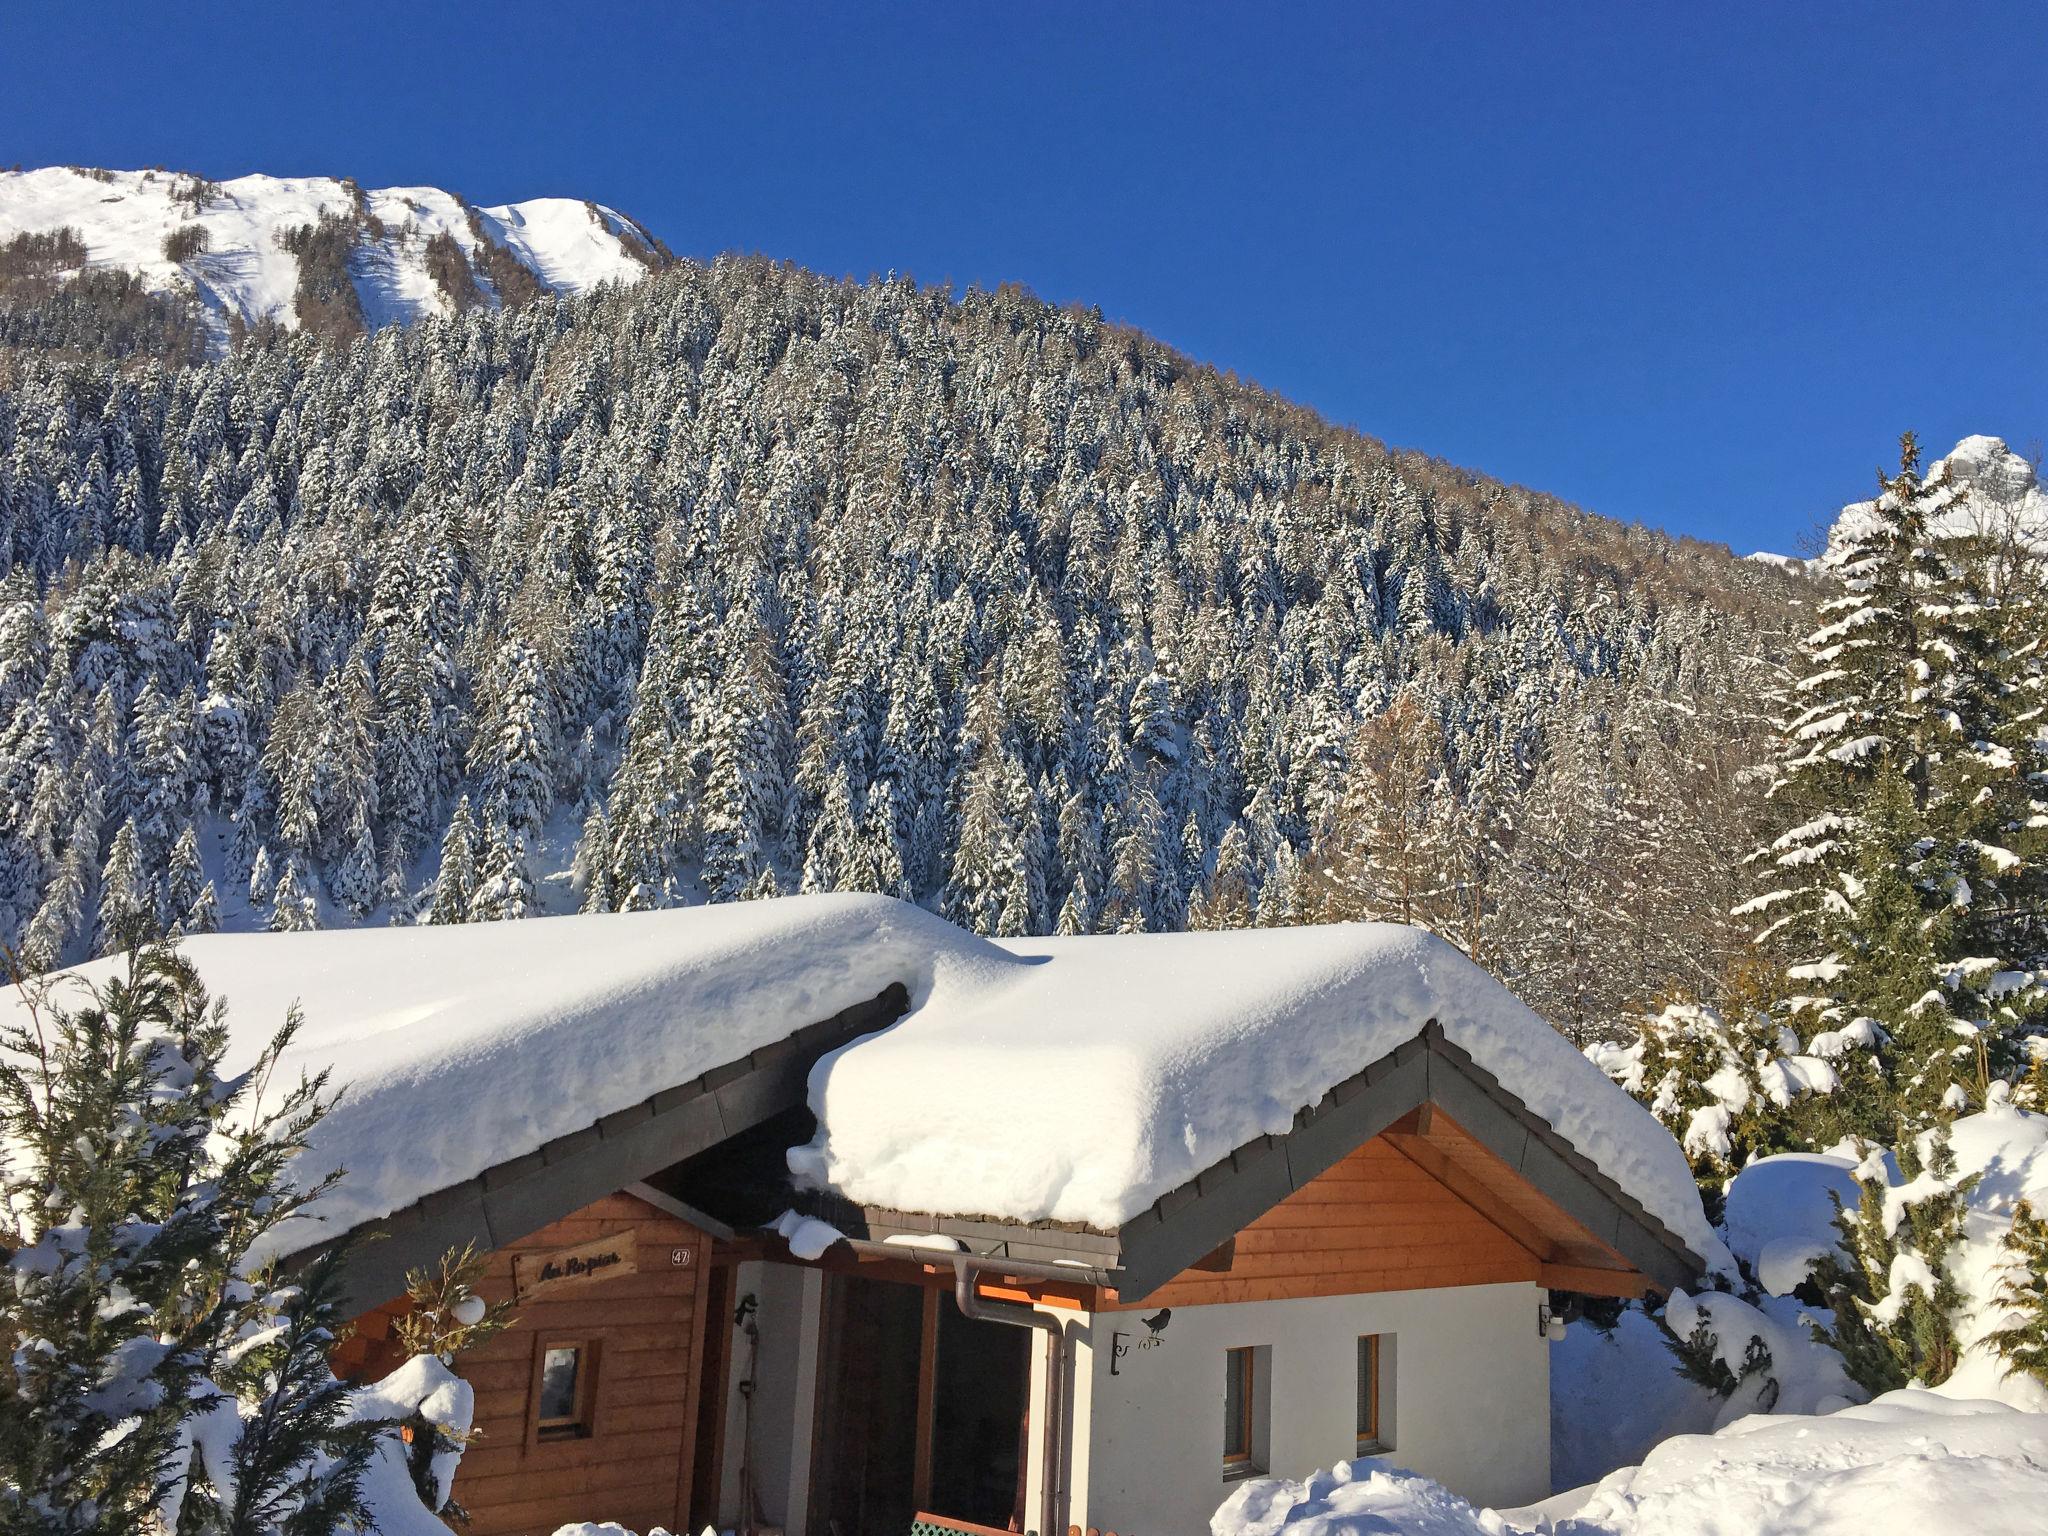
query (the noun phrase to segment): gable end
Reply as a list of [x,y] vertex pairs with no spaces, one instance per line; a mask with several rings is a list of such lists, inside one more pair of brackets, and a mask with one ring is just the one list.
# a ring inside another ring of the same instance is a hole
[[1459,1047],[1431,1020],[1419,1034],[1298,1113],[1292,1131],[1247,1143],[1119,1228],[1122,1300],[1140,1300],[1198,1262],[1270,1209],[1409,1114],[1429,1104],[1440,1108],[1481,1147],[1635,1269],[1651,1286],[1665,1290],[1694,1282],[1704,1264],[1655,1218]]

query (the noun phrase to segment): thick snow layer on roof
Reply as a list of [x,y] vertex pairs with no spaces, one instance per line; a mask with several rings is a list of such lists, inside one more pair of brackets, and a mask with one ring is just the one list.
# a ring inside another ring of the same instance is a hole
[[[203,936],[182,945],[215,996],[228,1000],[235,1069],[253,1059],[295,1001],[305,1020],[280,1076],[327,1070],[345,1095],[314,1135],[301,1179],[345,1167],[346,1181],[317,1205],[327,1228],[283,1234],[286,1250],[385,1215],[683,1082],[882,992],[890,983],[1004,966],[1002,952],[916,908],[875,897],[825,896],[641,914],[559,917],[498,924]],[[102,959],[71,974],[105,978],[119,962]]]
[[812,1105],[824,1126],[816,1144],[791,1153],[797,1176],[863,1203],[906,1210],[1117,1226],[1256,1136],[1291,1130],[1296,1112],[1435,1021],[1460,1046],[1713,1266],[1725,1261],[1679,1147],[1651,1116],[1522,1003],[1446,942],[1415,929],[1377,923],[1327,927],[1007,941],[1014,968],[1000,984],[938,989],[901,1027],[830,1056],[812,1075]]
[[[1260,1133],[1288,1131],[1296,1111],[1437,1020],[1446,1033],[1711,1264],[1724,1260],[1677,1145],[1655,1120],[1526,1007],[1449,945],[1417,930],[1384,925],[990,943],[903,902],[839,894],[619,916],[575,916],[470,926],[202,936],[184,947],[211,989],[229,1000],[237,1065],[251,1059],[295,1000],[306,1018],[286,1068],[329,1071],[346,1096],[316,1133],[308,1175],[344,1166],[349,1178],[320,1205],[332,1231],[385,1215],[903,983],[913,1009],[898,1025],[833,1053],[812,1074],[811,1099],[824,1127],[817,1145],[791,1152],[798,1172],[857,1201],[936,1213],[1116,1225]],[[99,960],[76,974],[104,977],[116,962]]]
[[[225,181],[197,207],[177,195],[192,179],[168,171],[95,171],[54,167],[0,174],[0,244],[17,235],[73,228],[87,247],[87,265],[134,270],[151,289],[194,294],[223,345],[231,316],[249,324],[266,319],[294,328],[299,260],[279,245],[279,233],[355,207],[354,191],[338,178],[247,176]],[[466,204],[453,194],[429,186],[363,190],[364,204],[384,233],[360,228],[349,267],[368,324],[407,323],[446,312],[449,301],[428,274],[426,241],[445,233],[468,255],[477,245]],[[647,274],[627,245],[645,245],[639,228],[617,211],[566,198],[546,198],[476,210],[486,231],[553,291],[576,295],[605,282],[632,284]],[[190,224],[205,230],[206,250],[181,264],[164,259],[165,237]]]

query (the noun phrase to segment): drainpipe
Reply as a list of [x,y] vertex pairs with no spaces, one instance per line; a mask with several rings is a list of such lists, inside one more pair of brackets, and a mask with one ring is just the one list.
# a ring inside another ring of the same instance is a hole
[[[1046,1408],[1044,1434],[1041,1536],[1055,1536],[1064,1456],[1064,1328],[1058,1319],[1027,1305],[986,1299],[978,1295],[977,1282],[980,1271],[971,1254],[957,1253],[950,1256],[955,1275],[954,1294],[959,1311],[967,1318],[1035,1329],[1047,1334]],[[1001,1271],[1000,1262],[990,1268]]]

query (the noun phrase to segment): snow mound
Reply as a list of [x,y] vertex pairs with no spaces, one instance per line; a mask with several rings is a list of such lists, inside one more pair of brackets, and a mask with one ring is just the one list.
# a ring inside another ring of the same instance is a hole
[[1500,1536],[1538,1532],[1545,1536],[1911,1536],[1966,1531],[1972,1536],[2037,1536],[2048,1501],[2048,1416],[1916,1391],[1903,1391],[1823,1416],[1792,1415],[1747,1417],[1712,1435],[1681,1435],[1654,1448],[1641,1465],[1618,1471],[1597,1484],[1518,1510],[1477,1510],[1426,1479],[1368,1462],[1342,1464],[1302,1482],[1264,1478],[1239,1485],[1211,1520],[1212,1536]]
[[1811,1263],[1838,1247],[1832,1196],[1853,1210],[1860,1194],[1855,1175],[1858,1159],[1832,1154],[1787,1153],[1758,1159],[1742,1169],[1728,1187],[1724,1217],[1728,1246],[1772,1295],[1788,1295],[1807,1275]]
[[[1948,456],[1927,470],[1930,481],[1946,469],[1956,481],[1969,487],[1971,492],[1936,527],[1940,533],[2014,533],[2048,552],[2048,491],[2040,485],[2034,465],[1994,436],[1974,435],[1963,438]],[[1831,529],[1827,551],[1820,562],[1824,567],[1839,561],[1851,542],[1867,528],[1876,503],[1865,500],[1845,506]]]
[[[636,283],[649,269],[634,253],[654,247],[644,228],[615,210],[562,197],[475,209],[453,194],[430,186],[363,190],[336,178],[245,176],[207,187],[191,176],[165,171],[107,171],[56,167],[0,174],[0,245],[20,234],[73,228],[86,246],[88,267],[132,270],[152,289],[196,298],[218,349],[225,347],[234,320],[249,326],[265,319],[294,328],[299,259],[279,245],[280,233],[332,216],[359,216],[349,270],[368,324],[408,323],[450,311],[450,302],[429,273],[426,245],[437,236],[451,237],[467,258],[478,248],[475,224],[550,290],[574,296],[603,283]],[[175,263],[164,253],[167,236],[193,225],[204,232],[204,248]],[[486,302],[496,302],[487,277],[475,278]]]
[[1893,1392],[1867,1404],[1821,1416],[1749,1416],[1710,1436],[1679,1436],[1655,1448],[1641,1465],[1609,1476],[1583,1498],[1576,1511],[1545,1524],[1521,1527],[1513,1511],[1506,1518],[1516,1527],[1549,1529],[1555,1536],[1923,1536],[1923,1533],[1968,1530],[1972,1536],[2020,1536],[2042,1530],[2042,1510],[2048,1508],[2048,1415],[2021,1412],[1995,1402],[1967,1402],[1920,1391]]
[[1341,1463],[1302,1482],[1274,1477],[1244,1481],[1210,1520],[1212,1536],[1374,1536],[1499,1536],[1509,1528],[1499,1515],[1479,1510],[1427,1478],[1367,1461]]
[[[345,1167],[349,1177],[317,1207],[334,1230],[379,1218],[902,983],[912,1002],[904,1020],[825,1057],[810,1079],[819,1140],[790,1154],[798,1175],[856,1201],[938,1214],[1069,1220],[1112,1229],[1260,1133],[1288,1131],[1297,1111],[1437,1021],[1443,1031],[1714,1267],[1729,1261],[1703,1215],[1684,1156],[1656,1120],[1538,1017],[1448,944],[1418,930],[1378,924],[1242,932],[989,942],[890,898],[841,893],[636,914],[559,917],[498,924],[200,936],[183,947],[211,990],[231,1004],[231,1068],[252,1060],[294,1001],[306,1012],[284,1072],[328,1072],[345,1094],[315,1135],[301,1178]],[[59,988],[111,975],[119,961],[101,960],[60,976]],[[319,1240],[302,1228],[279,1247]]]

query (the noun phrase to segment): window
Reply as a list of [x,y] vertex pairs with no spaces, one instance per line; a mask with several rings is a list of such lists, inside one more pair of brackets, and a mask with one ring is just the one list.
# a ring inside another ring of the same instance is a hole
[[1255,1470],[1253,1454],[1257,1394],[1259,1382],[1255,1349],[1249,1347],[1226,1350],[1224,1410],[1223,1459],[1227,1473]]
[[597,1358],[596,1344],[588,1341],[547,1341],[537,1346],[533,1391],[534,1415],[531,1435],[536,1441],[582,1438],[592,1434]]
[[1361,1335],[1357,1341],[1356,1446],[1361,1455],[1393,1450],[1390,1416],[1386,1411],[1386,1369],[1390,1361],[1391,1350],[1383,1347],[1384,1335]]

